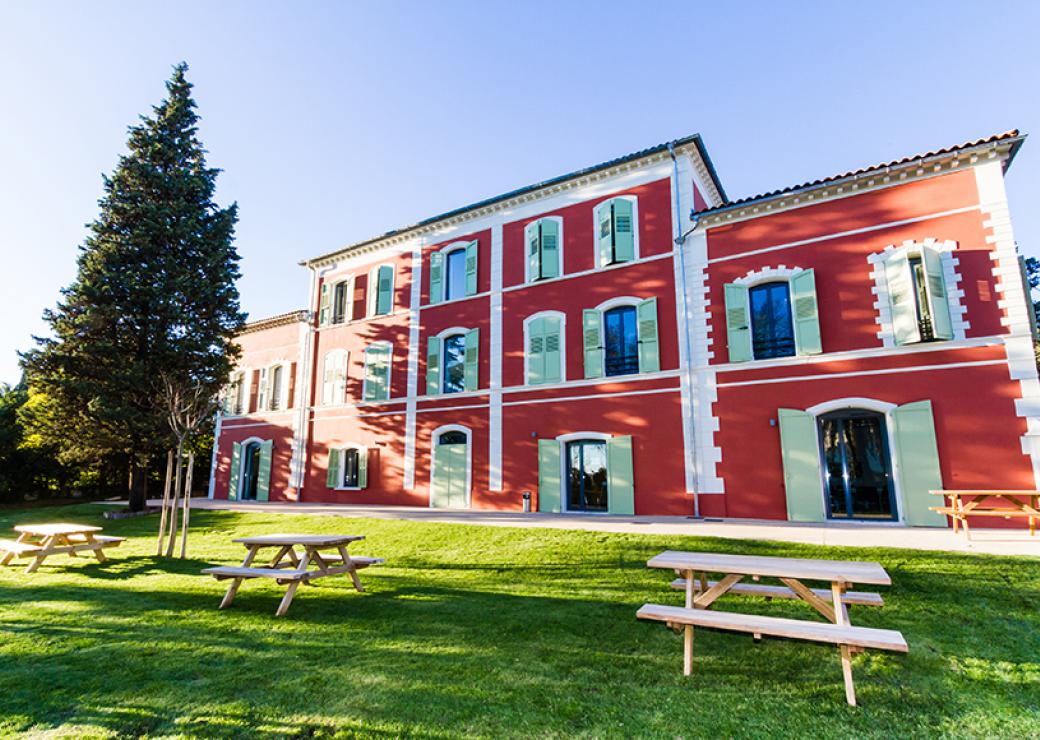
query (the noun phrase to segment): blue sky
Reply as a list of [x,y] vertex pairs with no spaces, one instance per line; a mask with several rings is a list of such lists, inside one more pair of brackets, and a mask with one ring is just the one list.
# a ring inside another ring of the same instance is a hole
[[[223,168],[217,199],[240,205],[237,245],[243,258],[242,305],[255,318],[304,306],[307,276],[297,261],[458,206],[694,132],[701,132],[730,197],[736,198],[1016,127],[1040,134],[1040,52],[1035,38],[1040,3],[882,3],[506,2],[253,3],[0,2],[0,325],[0,383],[20,377],[15,354],[46,328],[39,316],[74,277],[76,252],[97,209],[102,173],[111,171],[125,146],[126,127],[161,98],[173,63],[188,61],[211,164]],[[1025,144],[1007,179],[1017,239],[1025,254],[1040,254],[1040,137]]]

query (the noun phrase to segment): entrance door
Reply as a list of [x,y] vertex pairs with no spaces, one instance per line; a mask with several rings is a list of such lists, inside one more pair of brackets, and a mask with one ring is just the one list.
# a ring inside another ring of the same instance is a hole
[[567,511],[608,512],[607,446],[605,442],[594,440],[582,440],[567,443],[568,484],[567,499]]
[[888,448],[885,419],[882,414],[869,411],[843,410],[820,417],[819,428],[825,487],[829,507],[828,516],[833,519],[893,520],[898,518],[895,502],[890,452]]
[[458,430],[441,433],[435,442],[434,452],[432,506],[440,508],[467,508],[468,504],[467,486],[468,480],[467,458],[468,448],[466,434]]
[[241,500],[257,500],[258,486],[260,473],[261,449],[261,442],[250,442],[243,451],[243,470]]

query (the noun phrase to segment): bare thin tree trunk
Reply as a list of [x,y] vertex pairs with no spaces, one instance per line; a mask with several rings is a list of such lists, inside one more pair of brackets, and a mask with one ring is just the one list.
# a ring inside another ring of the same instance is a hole
[[188,456],[185,487],[183,503],[183,509],[181,529],[181,549],[180,558],[186,558],[186,547],[190,515],[190,504],[193,478],[194,458],[194,450],[189,450]]
[[178,442],[176,453],[176,470],[174,492],[171,506],[170,521],[170,530],[166,555],[169,558],[173,557],[178,527],[178,507],[182,484],[183,454],[183,440]]
[[174,452],[172,449],[168,451],[166,473],[159,531],[157,543],[157,556],[162,556],[163,543],[166,530],[171,489],[173,474],[173,458]]

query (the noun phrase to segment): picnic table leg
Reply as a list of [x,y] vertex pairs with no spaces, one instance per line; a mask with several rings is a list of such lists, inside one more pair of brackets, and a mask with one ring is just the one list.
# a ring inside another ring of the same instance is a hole
[[[0,560],[0,565],[6,566],[15,556],[15,552],[9,551]],[[25,543],[31,539],[31,535],[22,531],[18,536],[16,542],[21,543]]]
[[24,574],[30,574],[36,571],[50,553],[51,548],[57,537],[53,536],[43,538],[41,545],[41,550],[37,552],[32,562],[26,568]]
[[[683,672],[686,677],[692,674],[692,655],[694,634],[692,625],[685,625],[684,630],[684,655]],[[694,575],[693,571],[686,571],[685,607],[690,610],[694,605]]]
[[349,556],[345,545],[340,545],[338,548],[345,565],[348,569],[348,572],[352,579],[355,587],[358,592],[364,592],[357,570]]
[[[849,645],[841,644],[840,648],[842,668],[847,702],[850,706],[856,706],[856,699],[851,666],[851,653]],[[832,582],[832,597],[836,624],[846,626],[848,625],[848,618],[844,608],[842,597],[845,587],[844,582]]]
[[[301,578],[290,582],[286,592],[276,612],[276,617],[284,616],[290,606],[301,581]],[[306,571],[309,563],[311,553],[309,548],[307,548],[297,570],[300,571]]]
[[[103,552],[101,547],[95,546],[93,551],[99,563],[105,563],[107,560],[107,556]],[[93,534],[88,532],[86,535],[86,542],[92,544],[97,544]]]
[[[219,606],[220,610],[230,606],[241,584],[244,579],[240,577],[233,579],[224,597]],[[243,562],[241,567],[250,567],[259,549],[259,546],[251,545]]]

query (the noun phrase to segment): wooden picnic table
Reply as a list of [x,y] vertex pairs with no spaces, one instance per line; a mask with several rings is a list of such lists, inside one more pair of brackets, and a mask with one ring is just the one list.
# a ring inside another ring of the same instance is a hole
[[[854,584],[891,585],[891,578],[880,564],[873,562],[839,561],[678,551],[666,551],[650,559],[647,567],[674,570],[680,577],[671,584],[685,591],[685,609],[648,604],[638,611],[641,618],[656,619],[684,629],[684,675],[692,673],[693,625],[697,625],[750,633],[758,640],[763,634],[831,643],[839,646],[848,704],[856,704],[851,671],[851,654],[870,647],[906,652],[906,644],[899,632],[851,626],[847,607],[852,604],[882,606],[880,594],[848,590]],[[726,593],[805,601],[831,624],[729,612],[703,613]],[[812,588],[804,584],[804,580],[830,582],[830,589]],[[756,583],[762,578],[777,578],[782,585]],[[708,574],[721,574],[720,580],[708,580]],[[744,582],[750,576],[752,583]]]
[[[364,591],[357,570],[385,562],[382,558],[351,556],[346,549],[351,543],[364,540],[365,536],[355,535],[274,534],[240,538],[232,540],[247,547],[247,553],[240,567],[222,566],[202,570],[220,580],[231,579],[231,583],[219,607],[223,609],[231,604],[243,580],[253,578],[270,578],[281,584],[288,584],[287,590],[276,612],[276,616],[283,616],[287,611],[301,583],[309,584],[317,578],[341,574],[349,574],[356,590],[360,592]],[[266,567],[256,567],[252,565],[260,550],[267,548],[277,548],[277,552]],[[296,549],[303,548],[302,556]]]
[[107,559],[102,550],[106,547],[119,545],[125,538],[102,536],[95,533],[102,531],[101,527],[71,523],[22,524],[13,527],[19,534],[17,540],[0,540],[0,552],[4,552],[0,565],[7,565],[14,557],[25,556],[34,558],[25,569],[26,574],[35,572],[48,556],[56,554],[67,554],[75,558],[79,552],[92,551],[99,562],[104,563]]
[[[931,490],[931,494],[949,498],[949,506],[928,507],[933,510],[951,517],[955,535],[962,524],[968,540],[971,536],[968,520],[968,516],[999,516],[1008,519],[1015,517],[1027,517],[1030,536],[1035,536],[1036,521],[1040,516],[1040,491],[1032,490],[994,490]],[[991,504],[985,505],[986,499],[996,499]]]

